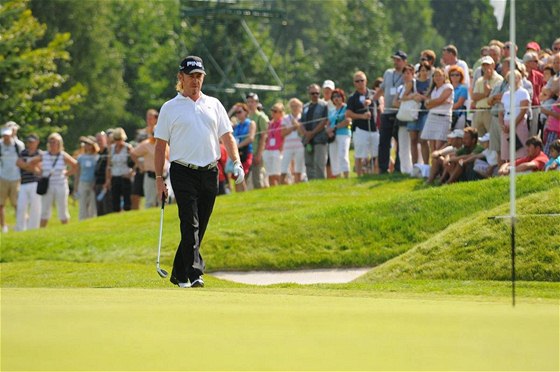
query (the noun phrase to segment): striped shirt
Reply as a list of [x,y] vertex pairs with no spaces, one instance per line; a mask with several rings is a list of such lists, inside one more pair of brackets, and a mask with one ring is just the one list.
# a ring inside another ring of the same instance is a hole
[[49,186],[62,186],[67,183],[66,170],[66,165],[64,159],[65,151],[58,154],[51,154],[47,151],[42,154],[42,171],[43,169],[42,177],[49,177],[50,174]]
[[[25,184],[29,183],[36,182],[38,181],[39,177],[36,173],[27,171],[22,169],[20,169],[21,179],[21,184]],[[27,149],[24,149],[20,154],[20,158],[21,158],[25,161],[40,154],[40,153],[41,152],[37,151],[36,152],[31,154]]]

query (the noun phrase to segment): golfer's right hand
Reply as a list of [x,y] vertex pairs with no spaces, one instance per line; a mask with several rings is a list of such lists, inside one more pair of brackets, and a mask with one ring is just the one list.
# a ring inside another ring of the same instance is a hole
[[235,183],[238,184],[242,183],[244,180],[245,175],[241,162],[237,161],[234,165],[233,176],[234,174],[235,179]]
[[162,177],[156,177],[156,183],[157,195],[160,195],[165,194],[165,198],[167,199],[168,195],[167,185]]

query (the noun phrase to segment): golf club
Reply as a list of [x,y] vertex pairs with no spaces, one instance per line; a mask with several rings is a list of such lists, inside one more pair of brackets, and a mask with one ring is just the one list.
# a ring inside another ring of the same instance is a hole
[[165,278],[168,276],[168,272],[160,267],[160,260],[161,244],[162,240],[163,224],[164,211],[165,201],[165,193],[162,193],[162,203],[161,210],[160,223],[159,236],[158,249],[156,265],[156,270],[160,277]]

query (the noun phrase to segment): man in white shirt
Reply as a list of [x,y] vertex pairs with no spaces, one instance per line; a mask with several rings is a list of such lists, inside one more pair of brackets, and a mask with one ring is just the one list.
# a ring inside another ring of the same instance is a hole
[[17,208],[17,202],[20,185],[20,171],[16,164],[20,153],[23,149],[15,140],[13,137],[13,128],[10,126],[3,126],[1,132],[2,138],[0,141],[0,227],[4,233],[8,231],[8,227],[5,223],[5,211],[4,206],[7,199],[9,199],[14,208]]
[[155,162],[156,185],[158,195],[169,195],[163,177],[166,148],[169,144],[170,176],[172,186],[178,206],[181,234],[181,239],[175,257],[170,282],[181,287],[204,287],[202,275],[206,266],[200,252],[200,247],[218,192],[218,174],[217,161],[221,158],[220,143],[221,139],[234,163],[234,174],[237,183],[241,183],[245,177],[235,140],[232,134],[232,127],[225,108],[216,98],[205,95],[201,91],[206,72],[201,58],[196,56],[188,56],[181,62],[177,77],[178,81],[176,87],[179,95],[163,104],[161,109],[154,135],[156,139]]
[[458,59],[458,53],[457,48],[453,45],[448,45],[443,48],[442,59],[445,65],[445,70],[447,74],[450,67],[456,65],[459,67],[461,67],[464,73],[464,84],[470,89],[470,78],[469,69],[467,64],[464,60]]

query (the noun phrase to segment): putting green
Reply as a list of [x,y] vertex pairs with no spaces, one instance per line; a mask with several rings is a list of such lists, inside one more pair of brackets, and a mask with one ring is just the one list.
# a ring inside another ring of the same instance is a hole
[[515,309],[507,303],[473,301],[451,297],[439,299],[400,299],[329,296],[326,290],[323,295],[301,295],[282,289],[252,290],[106,289],[2,289],[2,306],[1,367],[2,371],[19,370],[270,370],[511,370],[559,370],[559,302],[519,304]]

